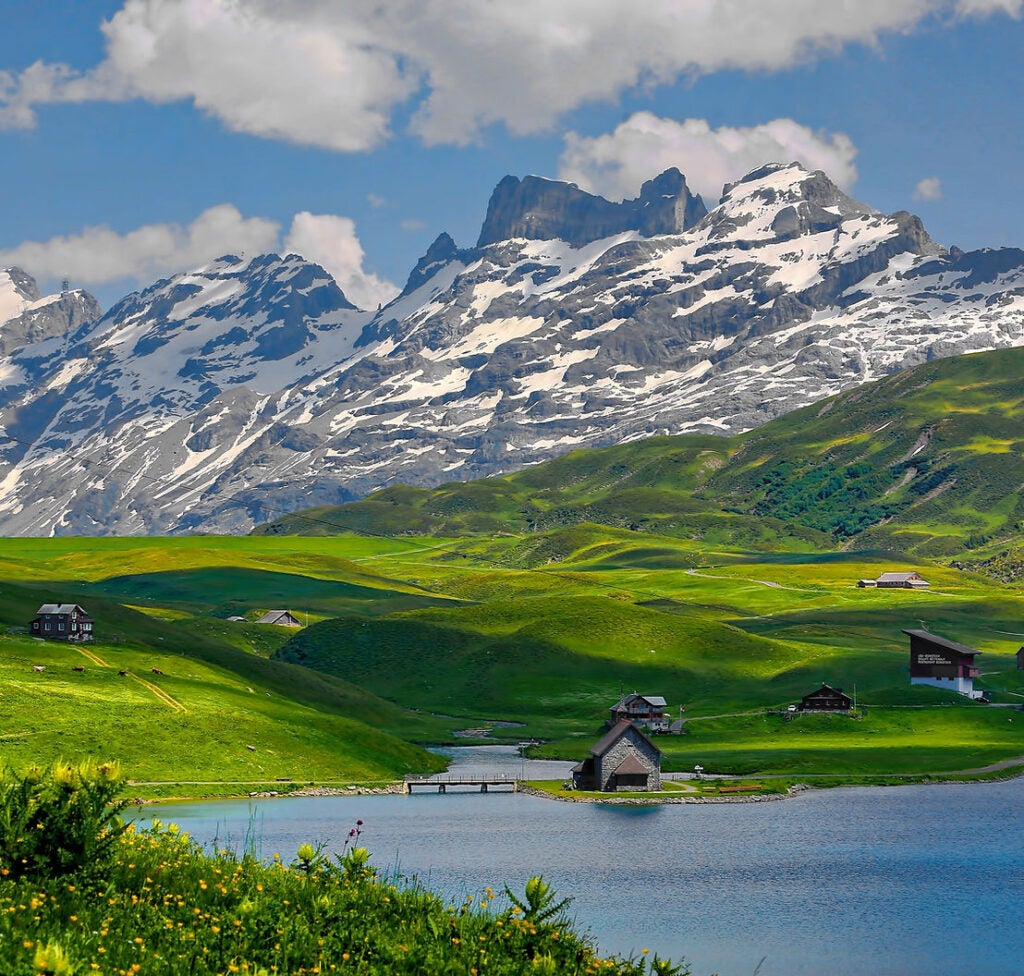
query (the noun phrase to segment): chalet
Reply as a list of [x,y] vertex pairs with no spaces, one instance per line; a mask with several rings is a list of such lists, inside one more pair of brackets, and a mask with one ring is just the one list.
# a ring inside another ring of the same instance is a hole
[[656,732],[669,731],[670,719],[666,711],[666,700],[660,696],[641,696],[635,692],[624,696],[610,708],[610,715],[607,725],[612,728],[620,721],[628,721],[638,728]]
[[876,587],[882,588],[924,589],[931,585],[916,572],[887,572],[880,575],[876,581]]
[[30,634],[35,637],[54,640],[77,641],[92,641],[94,634],[93,627],[94,621],[80,605],[67,603],[48,603],[40,607],[35,618],[30,622]]
[[804,696],[797,708],[801,711],[825,711],[830,712],[849,711],[853,705],[851,697],[843,693],[842,689],[823,684],[819,689]]
[[923,630],[903,630],[910,639],[910,680],[912,685],[928,685],[952,691],[975,700],[983,697],[984,692],[974,689],[972,680],[980,674],[974,663],[974,658],[979,652],[972,648],[937,636]]
[[621,720],[591,748],[589,756],[572,769],[573,788],[612,792],[620,790],[645,791],[659,791],[661,787],[661,752],[644,733],[628,720]]
[[268,624],[289,627],[302,627],[301,622],[288,610],[270,610],[255,622],[259,624]]

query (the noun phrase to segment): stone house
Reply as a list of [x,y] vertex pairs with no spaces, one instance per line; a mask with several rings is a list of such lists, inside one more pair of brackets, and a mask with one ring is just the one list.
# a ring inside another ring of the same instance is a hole
[[642,791],[659,791],[661,787],[661,752],[645,734],[629,721],[623,719],[595,743],[586,759],[572,769],[573,788],[613,792],[621,790]]

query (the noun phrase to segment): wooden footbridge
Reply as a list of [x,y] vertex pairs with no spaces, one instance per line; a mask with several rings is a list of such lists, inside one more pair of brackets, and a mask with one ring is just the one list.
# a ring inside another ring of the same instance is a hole
[[432,789],[441,794],[446,793],[449,787],[475,787],[481,792],[486,792],[495,787],[507,792],[518,792],[518,781],[514,776],[498,775],[445,775],[420,778],[414,777],[405,777],[406,791],[411,794],[416,788]]

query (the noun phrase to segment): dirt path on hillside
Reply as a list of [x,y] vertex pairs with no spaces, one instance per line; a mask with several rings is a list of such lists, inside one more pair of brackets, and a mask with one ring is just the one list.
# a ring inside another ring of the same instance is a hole
[[[124,674],[125,676],[140,684],[152,694],[163,704],[177,711],[187,712],[186,706],[155,684],[129,671]],[[103,660],[97,653],[80,646],[76,649],[92,663],[103,668],[110,669],[114,666]]]

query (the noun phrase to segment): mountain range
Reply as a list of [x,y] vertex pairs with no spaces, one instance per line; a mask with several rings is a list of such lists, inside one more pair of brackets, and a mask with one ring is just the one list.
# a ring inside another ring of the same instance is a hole
[[393,483],[435,485],[520,469],[580,446],[603,446],[666,433],[736,434],[808,404],[913,365],[966,352],[1024,344],[1024,252],[1012,249],[965,252],[937,245],[911,213],[883,214],[846,196],[823,174],[795,165],[768,164],[727,187],[710,211],[674,169],[645,184],[638,198],[615,204],[568,184],[532,177],[502,179],[492,195],[476,246],[463,248],[442,233],[415,266],[401,295],[377,311],[356,309],[325,270],[294,255],[222,259],[125,297],[103,315],[87,293],[71,290],[44,300],[23,271],[0,272],[0,418],[9,439],[0,443],[0,532],[7,535],[186,533],[243,530],[301,508],[346,502]]

